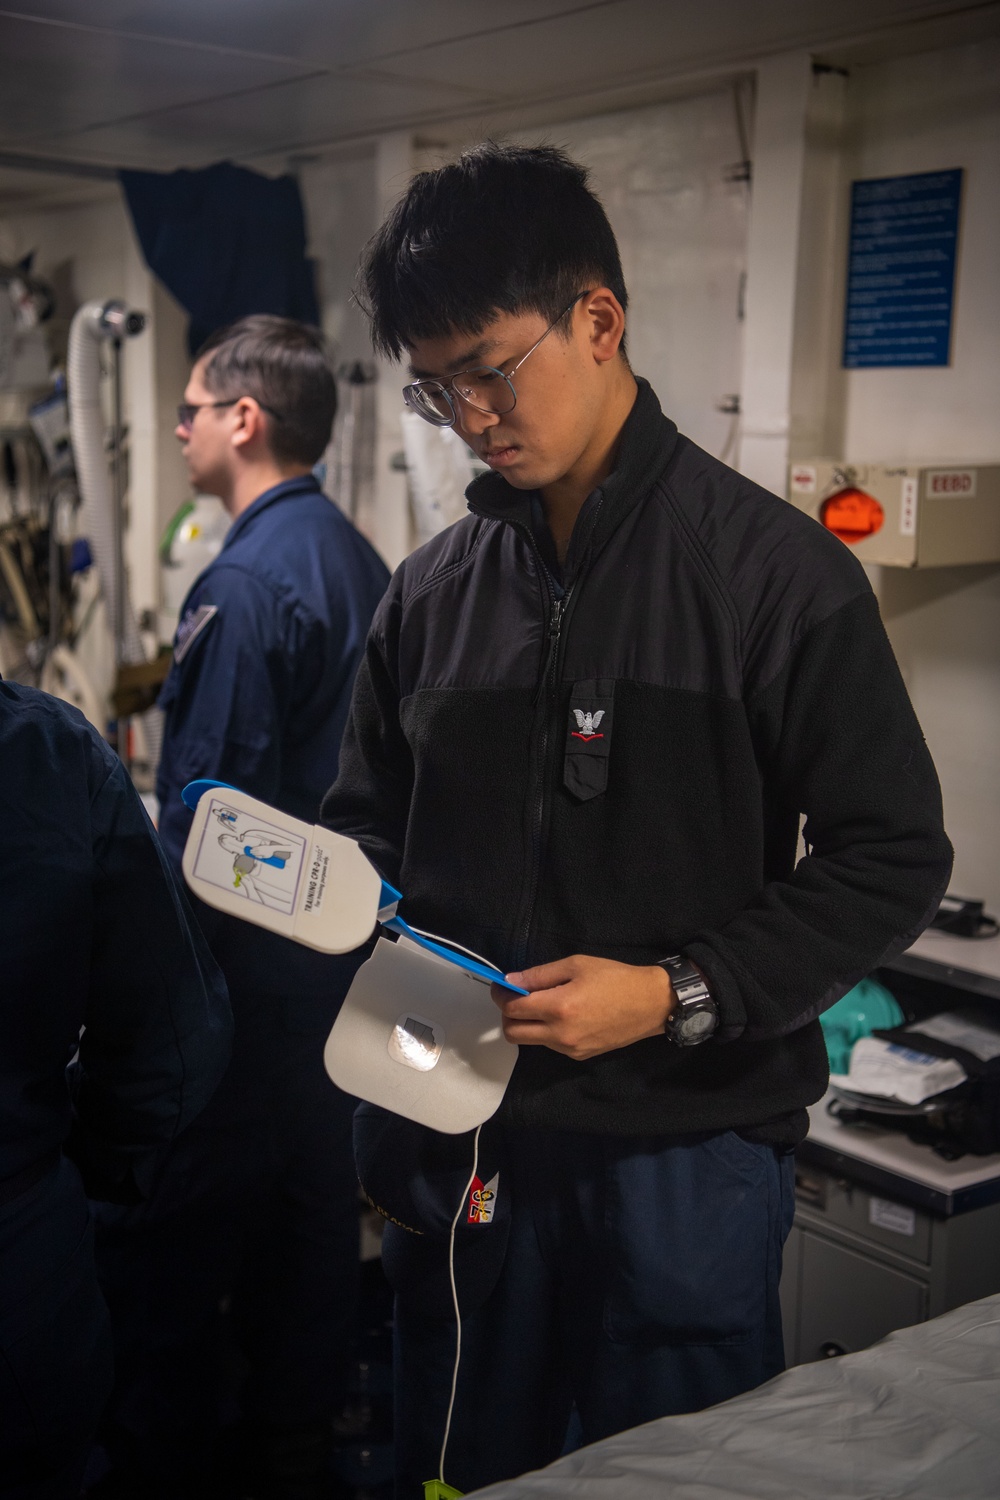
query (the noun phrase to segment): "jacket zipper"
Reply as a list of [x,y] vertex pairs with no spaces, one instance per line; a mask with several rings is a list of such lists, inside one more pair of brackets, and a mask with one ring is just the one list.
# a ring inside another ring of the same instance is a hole
[[[541,699],[542,709],[539,753],[535,766],[536,783],[531,826],[531,873],[528,899],[522,910],[515,946],[516,969],[522,969],[526,966],[531,928],[540,880],[543,835],[545,823],[545,792],[551,721],[550,697],[557,684],[559,657],[563,627],[568,616],[570,603],[583,570],[583,558],[578,566],[573,582],[565,588],[561,598],[556,597],[552,577],[530,528],[516,523],[516,528],[529,545],[546,585],[550,603],[547,656],[540,680],[536,703]],[[587,552],[604,502],[602,497],[594,514],[587,545]]]
[[537,701],[541,702],[541,730],[538,755],[535,765],[535,788],[531,827],[531,874],[528,900],[525,906],[515,949],[518,969],[526,965],[531,925],[539,886],[545,807],[545,788],[551,724],[551,700],[556,681],[562,628],[575,585],[568,587],[560,598],[555,596],[551,577],[533,537],[529,533],[528,538],[545,580],[550,600],[547,655],[541,676]]

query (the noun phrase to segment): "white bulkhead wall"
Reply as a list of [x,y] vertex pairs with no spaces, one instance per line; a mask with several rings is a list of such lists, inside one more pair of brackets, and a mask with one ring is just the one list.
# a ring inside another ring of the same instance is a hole
[[[1000,39],[849,67],[849,77],[820,76],[810,91],[807,113],[789,408],[789,453],[794,460],[823,455],[851,460],[968,464],[1000,461],[1000,282],[995,270],[1000,221]],[[952,890],[1000,907],[1000,567],[992,565],[921,569],[871,568],[884,620],[941,778],[948,830],[957,850]],[[955,168],[965,169],[950,366],[943,368],[842,370],[841,357],[850,182],[856,180]],[[781,297],[774,263],[754,259],[752,238],[748,316],[755,314],[755,285],[771,277],[771,299]],[[745,390],[756,380],[749,354],[744,373]]]
[[[860,68],[851,79],[853,141],[852,176],[870,178],[956,167],[965,167],[951,362],[949,368],[846,371],[844,413],[844,450],[849,456],[939,462],[1000,461],[1000,277],[997,272],[1000,221],[1000,38]],[[992,913],[1000,912],[1000,566],[988,565],[911,572],[882,568],[876,582],[883,615],[912,698],[942,779],[947,827],[957,850],[952,889],[962,895],[985,898]]]

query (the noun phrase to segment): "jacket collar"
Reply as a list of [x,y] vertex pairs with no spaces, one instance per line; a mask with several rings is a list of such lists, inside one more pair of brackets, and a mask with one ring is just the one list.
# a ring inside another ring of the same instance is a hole
[[283,481],[265,491],[252,502],[235,520],[226,535],[223,548],[228,547],[252,522],[261,512],[272,505],[290,497],[319,491],[319,485],[313,474],[311,473]]
[[[630,511],[643,500],[667,464],[676,446],[678,431],[676,425],[663,415],[657,398],[648,382],[640,377],[636,399],[622,429],[615,468],[593,494],[600,506],[586,504],[584,511],[591,519],[594,528],[589,542],[592,548],[602,546]],[[477,477],[465,491],[469,509],[476,515],[523,526],[530,526],[530,493],[514,489],[500,473],[491,472]]]

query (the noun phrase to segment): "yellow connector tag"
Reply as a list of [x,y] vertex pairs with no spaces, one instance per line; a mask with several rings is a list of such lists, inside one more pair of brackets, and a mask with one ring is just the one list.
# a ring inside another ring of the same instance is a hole
[[423,1482],[424,1500],[463,1500],[462,1492],[448,1485],[438,1478]]

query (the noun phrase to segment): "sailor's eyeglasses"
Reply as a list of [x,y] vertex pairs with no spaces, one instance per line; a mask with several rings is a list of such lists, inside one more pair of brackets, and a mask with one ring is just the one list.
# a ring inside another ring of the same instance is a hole
[[[244,397],[240,397],[206,403],[180,403],[177,408],[177,425],[186,430],[191,430],[198,410],[224,408],[237,404]],[[258,405],[279,421],[284,420],[281,414],[258,400]]]
[[418,380],[404,387],[402,392],[405,404],[428,422],[439,427],[453,427],[457,419],[456,397],[474,409],[487,414],[503,415],[514,409],[517,400],[513,377],[529,357],[588,292],[584,290],[577,294],[507,374],[495,367],[481,366],[460,372],[445,380],[433,379]]

